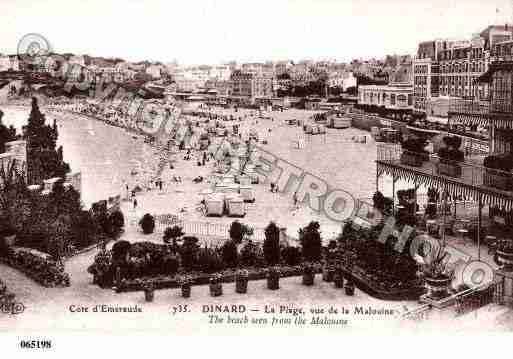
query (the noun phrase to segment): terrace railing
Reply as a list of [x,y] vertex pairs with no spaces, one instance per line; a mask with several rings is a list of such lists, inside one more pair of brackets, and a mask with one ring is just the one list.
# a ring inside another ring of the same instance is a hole
[[433,310],[432,306],[429,304],[425,304],[400,314],[400,320],[407,321],[419,322],[424,321],[429,319],[430,314],[431,310]]
[[[377,162],[383,162],[417,171],[432,176],[444,176],[449,179],[469,185],[476,186],[482,186],[509,192],[513,192],[513,173],[506,171],[484,167],[476,160],[473,161],[468,158],[461,162],[459,162],[443,159],[433,154],[428,155],[405,151],[398,145],[377,144]],[[417,163],[412,162],[411,159],[418,158]]]
[[503,285],[502,281],[493,281],[490,283],[484,284],[484,285],[469,289],[459,293],[455,298],[454,312],[457,317],[474,311],[489,304],[495,303],[499,304],[502,302],[503,290]]
[[454,100],[450,102],[449,108],[449,112],[455,113],[472,114],[486,115],[490,113],[491,107],[489,100],[478,100],[472,99],[468,100],[462,99],[457,99],[459,100]]

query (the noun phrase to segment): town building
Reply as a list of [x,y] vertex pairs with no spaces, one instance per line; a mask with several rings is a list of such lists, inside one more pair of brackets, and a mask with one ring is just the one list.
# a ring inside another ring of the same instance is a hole
[[238,70],[233,72],[230,78],[233,96],[237,96],[251,98],[253,99],[257,97],[274,97],[274,92],[273,83],[274,85],[273,77],[266,75],[259,75],[254,73],[239,71]]
[[[480,260],[481,245],[494,246],[492,240],[508,234],[513,224],[513,174],[511,170],[511,155],[513,151],[513,94],[512,90],[513,76],[513,58],[507,55],[512,55],[513,41],[500,41],[492,44],[488,70],[475,80],[481,85],[488,85],[489,96],[484,107],[482,98],[457,99],[451,104],[448,115],[450,123],[463,126],[479,126],[488,128],[489,136],[485,154],[459,149],[465,157],[458,160],[443,156],[442,152],[432,153],[428,156],[405,151],[399,146],[378,145],[376,176],[377,180],[384,175],[392,177],[392,200],[395,206],[395,183],[400,180],[410,184],[415,193],[420,188],[431,188],[439,192],[439,201],[447,202],[450,198],[462,198],[475,206],[476,210],[471,218],[466,218],[463,223],[458,219],[455,206],[451,210],[455,211],[449,217],[447,211],[442,210],[439,218],[432,223],[443,241],[447,233],[458,233],[462,240],[467,242],[474,241],[478,246],[477,260]],[[507,298],[513,299],[513,278],[510,273],[508,285],[503,288],[508,291]],[[410,214],[418,217],[421,212]]]
[[328,75],[328,79],[327,81],[328,87],[335,88],[341,88],[345,92],[348,88],[357,86],[357,79],[354,75],[353,72],[349,72],[345,71],[340,72],[332,72]]
[[19,61],[17,56],[0,55],[0,72],[9,71],[19,71]]
[[473,36],[471,40],[436,40],[419,43],[417,54],[413,62],[414,76],[413,90],[414,94],[414,111],[433,116],[438,111],[439,97],[446,98],[476,98],[486,100],[489,96],[487,83],[477,83],[477,78],[487,71],[490,61],[490,52],[494,44],[512,39],[513,33],[513,27],[509,25],[499,26],[494,25],[488,27],[480,33]]
[[382,112],[395,113],[402,115],[412,112],[413,108],[412,64],[403,64],[398,67],[392,76],[389,85],[362,85],[358,86],[358,104],[360,107],[378,109]]
[[150,75],[153,79],[160,79],[162,76],[163,70],[163,66],[157,65],[150,65],[145,69],[146,74]]

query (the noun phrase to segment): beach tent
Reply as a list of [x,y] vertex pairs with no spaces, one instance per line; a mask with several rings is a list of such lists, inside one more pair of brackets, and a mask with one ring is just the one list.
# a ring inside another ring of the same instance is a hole
[[208,216],[222,216],[224,211],[224,195],[219,193],[215,193],[217,194],[210,195],[206,200],[207,217]]
[[226,206],[228,210],[228,215],[232,217],[241,217],[245,216],[245,206],[243,198],[240,195],[236,194],[230,194],[232,195],[227,195],[225,199],[226,201]]
[[240,194],[245,202],[254,202],[255,200],[255,198],[252,186],[248,184],[249,185],[243,185],[241,184],[239,188]]

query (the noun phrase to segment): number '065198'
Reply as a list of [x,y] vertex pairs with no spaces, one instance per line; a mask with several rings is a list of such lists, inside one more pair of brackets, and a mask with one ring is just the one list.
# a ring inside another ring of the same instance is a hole
[[51,349],[52,347],[52,342],[49,340],[21,340],[20,343],[20,347],[23,349]]

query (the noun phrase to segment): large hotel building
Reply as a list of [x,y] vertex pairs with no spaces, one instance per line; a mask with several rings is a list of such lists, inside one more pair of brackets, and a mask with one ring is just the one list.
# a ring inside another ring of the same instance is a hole
[[472,39],[463,41],[441,40],[426,41],[419,44],[417,54],[413,63],[413,101],[414,111],[434,116],[437,112],[436,107],[440,105],[440,101],[458,98],[465,99],[479,99],[486,100],[489,96],[488,85],[476,81],[481,75],[487,71],[490,63],[490,54],[492,47],[496,44],[513,39],[513,26],[508,25],[490,26],[478,34],[474,35]]

